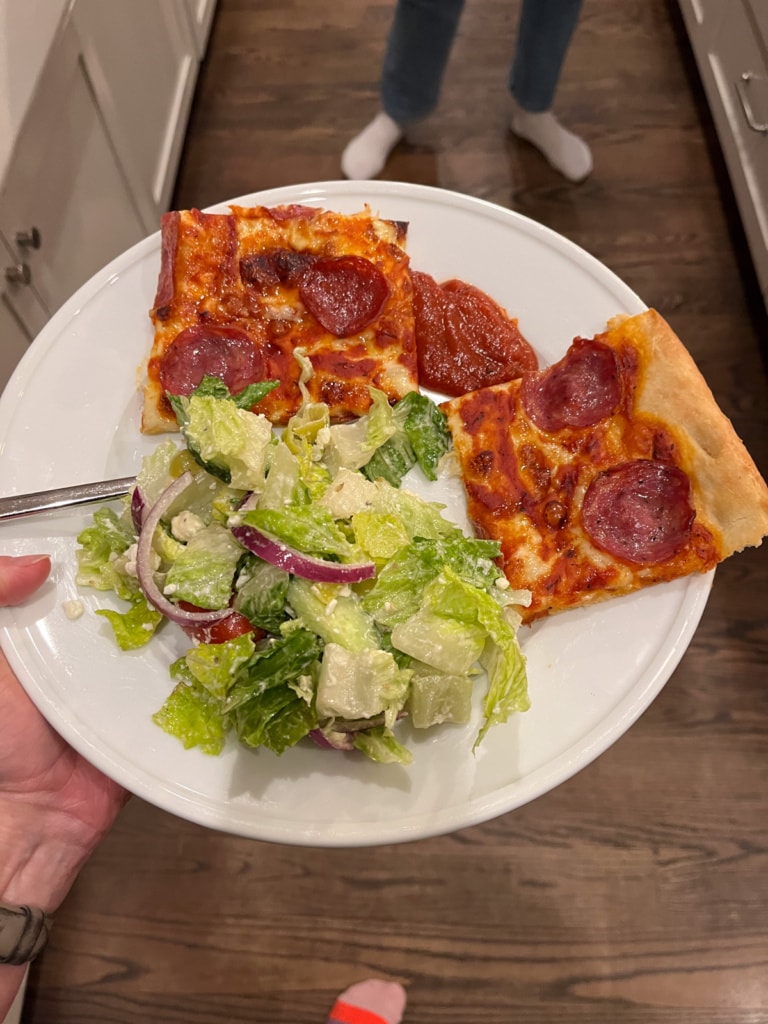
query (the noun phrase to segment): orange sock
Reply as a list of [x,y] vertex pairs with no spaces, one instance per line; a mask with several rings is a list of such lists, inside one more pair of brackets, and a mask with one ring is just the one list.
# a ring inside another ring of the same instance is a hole
[[406,999],[405,992],[402,986],[395,982],[388,982],[377,979],[371,979],[353,984],[339,995],[328,1018],[327,1024],[400,1024],[405,1007]]

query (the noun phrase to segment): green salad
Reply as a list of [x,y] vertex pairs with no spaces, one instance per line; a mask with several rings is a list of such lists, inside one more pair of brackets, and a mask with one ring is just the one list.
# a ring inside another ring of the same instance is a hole
[[170,666],[169,696],[153,717],[158,726],[185,744],[215,756],[231,734],[248,747],[266,747],[277,755],[309,737],[322,747],[359,751],[375,761],[408,764],[412,755],[397,734],[402,721],[417,729],[469,721],[474,691],[482,686],[483,715],[475,747],[490,727],[529,707],[525,662],[517,641],[518,607],[528,600],[526,592],[512,592],[497,564],[498,543],[467,536],[443,515],[444,505],[423,500],[400,484],[411,470],[433,482],[452,444],[443,413],[427,396],[413,391],[392,407],[383,393],[372,388],[370,412],[352,423],[330,425],[328,407],[305,398],[301,408],[279,435],[264,416],[250,410],[275,384],[252,385],[233,397],[221,380],[206,377],[189,397],[170,396],[184,444],[165,439],[143,460],[134,488],[121,507],[102,507],[78,537],[78,585],[116,593],[125,610],[101,609],[121,650],[130,651],[150,643],[157,630],[181,628],[190,639],[189,650]]

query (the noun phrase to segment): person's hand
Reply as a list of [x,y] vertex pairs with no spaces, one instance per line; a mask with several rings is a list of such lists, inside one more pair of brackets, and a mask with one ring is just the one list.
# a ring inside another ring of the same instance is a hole
[[[59,905],[74,878],[73,869],[81,865],[111,825],[126,799],[125,791],[82,758],[51,728],[24,692],[5,659],[0,652],[0,848],[17,849],[20,854],[11,876],[9,858],[4,856],[0,871],[0,897],[8,901],[29,902],[49,910]],[[0,557],[0,605],[20,604],[46,580],[50,570],[49,556]],[[57,862],[70,871],[57,877],[51,874]],[[53,862],[46,867],[36,862],[55,851]],[[28,889],[22,884],[29,878]]]
[[[17,904],[30,904],[50,913],[59,906],[79,871],[112,824],[127,798],[126,792],[79,755],[48,725],[19,684],[4,656],[0,652],[0,852],[0,901]],[[0,606],[22,603],[45,581],[51,569],[49,556],[0,557]],[[0,978],[0,1021],[9,1006],[15,986],[11,978],[6,986]]]

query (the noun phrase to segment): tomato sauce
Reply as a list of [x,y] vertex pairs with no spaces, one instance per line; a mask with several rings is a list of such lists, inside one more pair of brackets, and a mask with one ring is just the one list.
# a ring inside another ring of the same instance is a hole
[[420,385],[447,395],[458,396],[474,390],[520,377],[525,371],[538,369],[538,360],[532,348],[519,331],[516,320],[509,317],[504,309],[478,288],[458,280],[450,280],[441,285],[425,272],[413,271],[412,276],[414,291],[414,311]]

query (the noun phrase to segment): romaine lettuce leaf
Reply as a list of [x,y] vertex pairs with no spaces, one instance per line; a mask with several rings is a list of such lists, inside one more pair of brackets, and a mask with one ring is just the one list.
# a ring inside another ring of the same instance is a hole
[[396,431],[374,454],[362,468],[364,475],[371,480],[382,478],[395,487],[399,487],[404,476],[417,462],[428,479],[437,480],[437,466],[440,459],[450,448],[451,438],[445,415],[428,396],[414,390],[408,393],[394,405],[392,413]]
[[243,553],[243,549],[227,529],[215,522],[193,535],[171,566],[167,574],[164,586],[164,593],[176,601],[183,600],[204,609],[222,609],[228,607],[231,598],[233,581],[238,562]]
[[232,721],[239,740],[250,747],[264,746],[278,755],[296,744],[317,726],[317,717],[313,708],[294,692],[289,684],[271,689],[241,705],[233,712]]
[[109,609],[98,609],[96,614],[106,618],[112,627],[116,642],[122,651],[139,649],[144,646],[152,637],[163,620],[163,616],[140,594],[135,597],[134,602],[127,612],[119,612]]
[[131,575],[126,570],[127,560],[123,557],[135,543],[136,539],[132,527],[122,520],[111,507],[106,506],[93,513],[93,524],[80,532],[77,538],[79,546],[76,555],[78,565],[76,584],[99,590],[114,590],[121,599],[132,600],[141,593],[135,574]]
[[353,562],[362,560],[362,553],[348,538],[329,512],[317,504],[279,509],[256,509],[245,513],[242,520],[245,525],[253,526],[272,535],[289,546],[307,554],[318,557],[335,557],[342,561]]
[[367,464],[375,451],[397,432],[397,426],[392,409],[386,395],[378,389],[369,388],[372,404],[368,412],[352,422],[334,425],[329,428],[329,441],[325,449],[324,461],[333,475],[342,467],[356,471]]
[[316,635],[302,628],[294,628],[284,636],[270,640],[259,646],[247,664],[240,669],[237,680],[225,699],[224,710],[229,713],[248,701],[272,688],[280,688],[312,672],[322,652],[322,642]]
[[394,626],[390,638],[393,646],[412,657],[445,673],[453,671],[464,675],[477,662],[484,648],[487,634],[483,626],[476,623],[464,622],[435,611],[430,607],[421,607],[405,621]]
[[355,733],[353,739],[353,746],[373,761],[381,763],[398,763],[406,766],[412,763],[412,753],[398,741],[390,729],[381,726]]
[[204,753],[214,756],[220,754],[224,746],[228,729],[227,719],[222,715],[219,703],[200,685],[183,680],[178,683],[161,708],[153,716],[153,721],[167,733],[179,739],[187,750],[198,745]]
[[465,724],[470,721],[472,697],[475,682],[471,675],[440,672],[424,664],[414,663],[414,670],[407,707],[414,728],[423,729],[444,723]]
[[298,624],[315,633],[325,642],[340,644],[352,652],[379,647],[381,638],[373,619],[365,612],[357,596],[347,585],[313,583],[295,576],[290,582],[287,593],[287,602],[295,614]]
[[207,396],[192,396],[188,398],[179,398],[177,404],[183,411],[180,427],[190,451],[199,459],[204,468],[233,486],[245,490],[261,491],[264,483],[268,451],[273,437],[271,424],[263,415],[252,413],[237,407],[234,402]]
[[234,684],[240,669],[247,664],[254,653],[255,647],[252,634],[245,633],[227,641],[219,643],[201,643],[187,651],[185,658],[186,664],[192,677],[206,689],[214,698],[221,699],[226,696]]
[[436,539],[415,538],[408,546],[401,548],[381,570],[374,585],[362,599],[363,606],[383,628],[391,628],[407,619],[417,611],[421,604],[423,591],[440,573],[446,565],[473,587],[490,588],[501,574],[493,560],[498,554],[499,545],[495,542],[465,537],[458,528],[453,528],[449,535]]
[[247,618],[253,625],[270,633],[277,633],[287,617],[286,602],[290,577],[288,573],[253,556],[249,556],[241,564],[236,581],[236,591],[232,606]]
[[381,713],[385,714],[385,724],[391,727],[405,703],[412,673],[409,669],[400,669],[392,656],[385,651],[369,648],[353,652],[335,643],[327,643],[324,650],[317,687],[316,703],[318,718],[340,718],[350,720],[369,719]]

